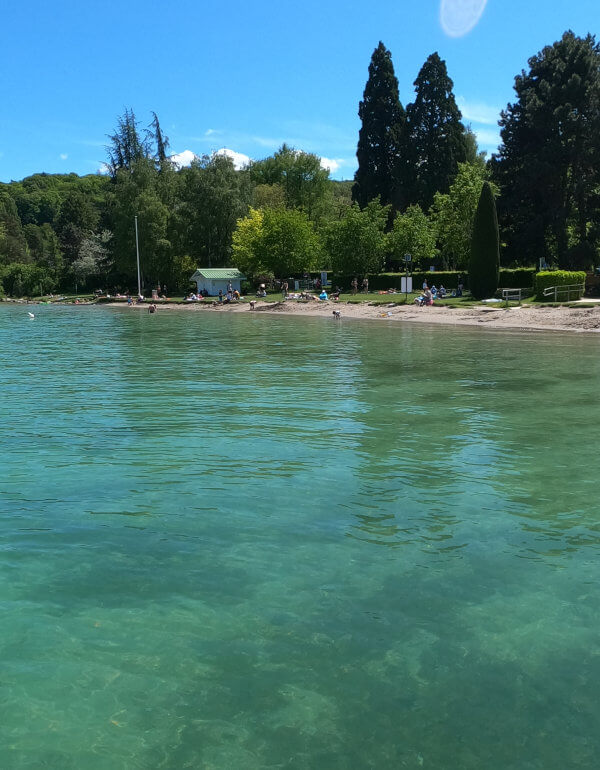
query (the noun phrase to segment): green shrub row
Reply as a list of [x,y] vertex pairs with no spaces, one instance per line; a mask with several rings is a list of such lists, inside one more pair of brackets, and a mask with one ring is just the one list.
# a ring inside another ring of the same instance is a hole
[[571,271],[557,270],[555,271],[543,271],[538,273],[535,277],[535,290],[537,299],[549,301],[554,301],[554,294],[548,296],[544,296],[544,289],[552,287],[558,287],[578,284],[582,287],[578,290],[568,292],[565,290],[557,292],[556,301],[566,301],[578,299],[582,296],[586,275],[584,271]]
[[[430,287],[435,284],[438,288],[441,284],[448,290],[456,289],[460,278],[466,284],[466,274],[456,271],[415,271],[411,273],[413,280],[413,290],[420,290],[425,279]],[[383,273],[376,275],[369,275],[369,291],[383,291],[392,288],[401,291],[401,280],[405,275],[405,271],[396,273]],[[331,281],[334,286],[338,285],[345,291],[349,291],[354,276],[331,275]],[[363,277],[359,276],[359,291]]]
[[536,268],[518,268],[514,269],[500,268],[499,286],[502,288],[510,288],[533,289]]

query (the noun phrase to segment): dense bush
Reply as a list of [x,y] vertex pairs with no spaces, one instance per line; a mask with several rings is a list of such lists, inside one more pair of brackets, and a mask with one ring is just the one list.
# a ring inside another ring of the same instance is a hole
[[532,289],[536,272],[535,268],[518,268],[514,269],[500,268],[499,285],[502,288],[511,288]]
[[541,300],[554,301],[554,295],[548,296],[544,296],[544,289],[557,286],[563,286],[579,284],[582,288],[578,291],[571,291],[570,294],[566,291],[558,292],[557,297],[557,301],[566,301],[580,298],[583,292],[586,276],[585,272],[581,271],[571,271],[558,270],[554,271],[543,271],[536,274],[535,283],[536,298]]
[[40,293],[48,293],[53,291],[56,287],[56,280],[47,269],[30,264],[22,263],[12,263],[0,269],[0,280],[7,294],[14,296],[34,296]]

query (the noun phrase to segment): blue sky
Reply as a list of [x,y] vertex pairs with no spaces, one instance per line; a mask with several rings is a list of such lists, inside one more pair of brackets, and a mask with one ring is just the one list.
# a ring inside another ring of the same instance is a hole
[[156,111],[175,153],[209,153],[223,148],[256,159],[270,155],[284,142],[327,158],[334,178],[353,178],[359,122],[357,111],[367,77],[369,58],[380,39],[391,50],[403,105],[413,100],[412,84],[427,56],[435,50],[445,59],[464,118],[475,129],[482,149],[493,150],[498,142],[497,117],[500,109],[513,99],[513,80],[534,53],[557,39],[569,28],[581,35],[600,32],[600,3],[596,0],[382,0],[376,3],[330,0],[231,2],[174,0],[170,4],[136,0],[56,0],[52,2],[4,0],[2,16],[3,35],[0,50],[0,181],[17,180],[35,172],[87,174],[96,172],[106,158],[105,145],[125,107],[131,107],[144,127]]

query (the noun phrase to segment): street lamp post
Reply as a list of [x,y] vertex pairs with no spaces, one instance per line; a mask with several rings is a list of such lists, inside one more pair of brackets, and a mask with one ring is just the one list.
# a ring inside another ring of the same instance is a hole
[[136,214],[135,218],[135,225],[136,245],[137,267],[138,296],[138,297],[142,297],[141,290],[140,267],[139,245],[138,232],[138,219]]

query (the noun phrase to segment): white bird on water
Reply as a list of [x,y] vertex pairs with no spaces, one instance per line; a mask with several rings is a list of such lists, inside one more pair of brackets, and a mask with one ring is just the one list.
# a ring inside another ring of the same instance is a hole
[[36,318],[35,317],[34,313],[28,312],[28,316],[32,319]]

